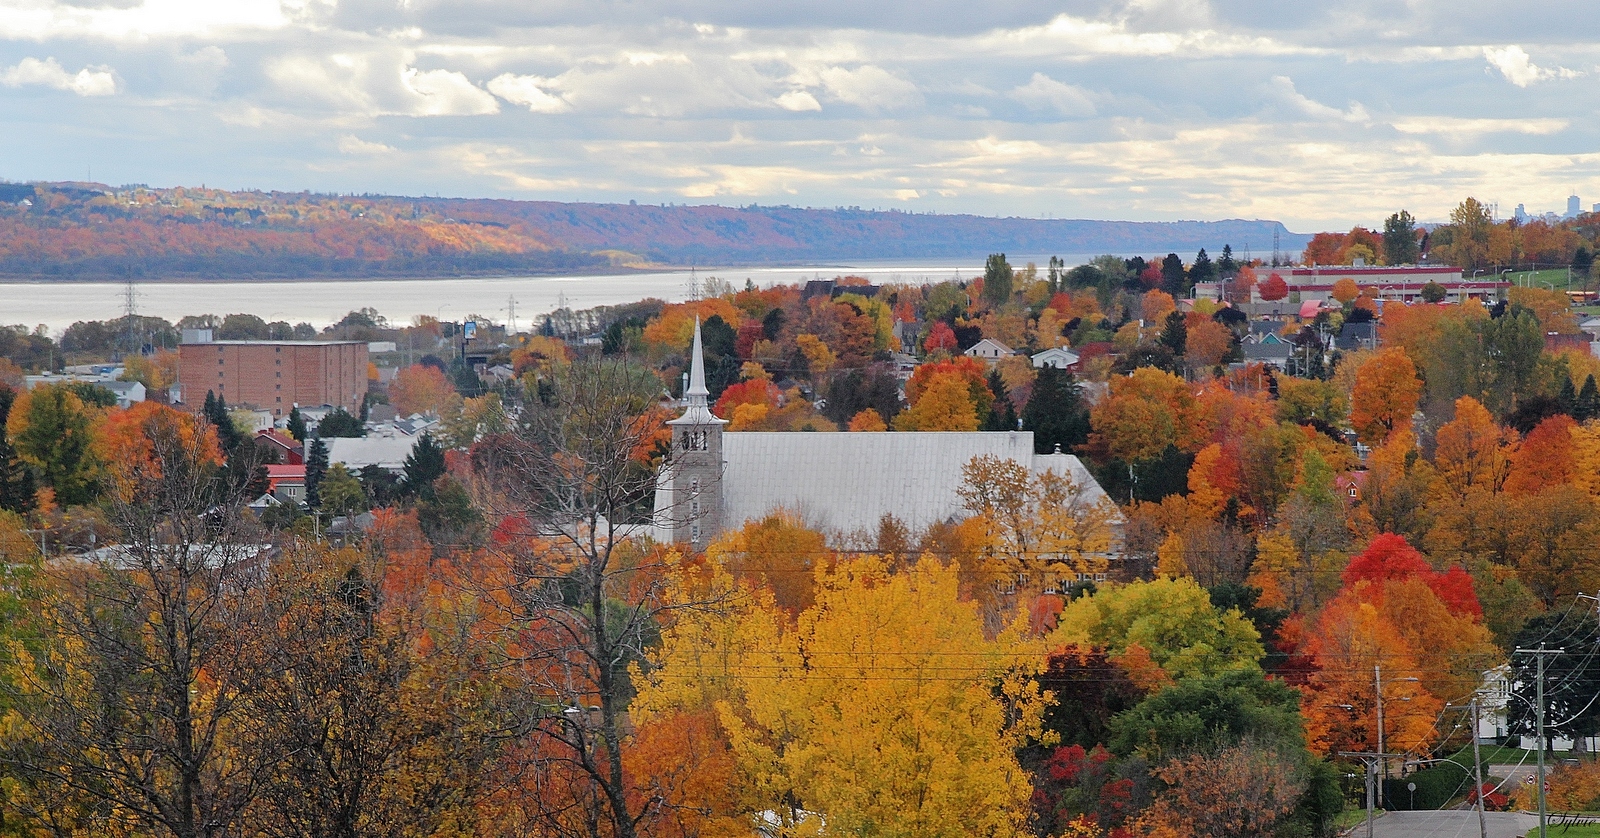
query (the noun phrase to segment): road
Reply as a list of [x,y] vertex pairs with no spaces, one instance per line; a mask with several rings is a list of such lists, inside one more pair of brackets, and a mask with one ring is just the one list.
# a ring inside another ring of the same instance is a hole
[[[1479,835],[1476,811],[1468,810],[1445,810],[1441,811],[1396,811],[1382,816],[1374,823],[1373,838],[1475,838]],[[1485,816],[1489,838],[1520,838],[1538,825],[1537,816],[1521,813],[1487,812]],[[1367,828],[1362,824],[1346,834],[1353,838],[1364,838]],[[1559,830],[1551,829],[1552,834],[1559,835]]]

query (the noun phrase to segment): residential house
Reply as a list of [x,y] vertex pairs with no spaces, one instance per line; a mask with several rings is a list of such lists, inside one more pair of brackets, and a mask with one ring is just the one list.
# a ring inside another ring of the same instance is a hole
[[1053,347],[1032,355],[1032,363],[1035,368],[1043,368],[1048,367],[1065,370],[1074,367],[1079,361],[1078,354],[1065,347]]
[[991,338],[984,338],[964,352],[966,356],[976,358],[984,361],[991,366],[997,363],[1000,359],[1015,354],[1011,348]]

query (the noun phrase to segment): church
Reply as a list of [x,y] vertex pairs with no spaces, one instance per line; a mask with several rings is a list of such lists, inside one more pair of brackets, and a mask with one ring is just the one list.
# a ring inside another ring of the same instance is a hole
[[711,413],[700,332],[697,322],[692,349],[691,369],[682,415],[670,421],[673,454],[658,476],[654,518],[657,538],[703,549],[719,534],[784,509],[833,538],[876,531],[882,516],[892,515],[915,532],[935,523],[956,521],[968,516],[959,494],[964,467],[976,456],[989,455],[1018,462],[1036,474],[1048,471],[1069,478],[1091,503],[1107,496],[1076,456],[1062,453],[1036,454],[1031,431],[967,432],[724,432],[726,421]]

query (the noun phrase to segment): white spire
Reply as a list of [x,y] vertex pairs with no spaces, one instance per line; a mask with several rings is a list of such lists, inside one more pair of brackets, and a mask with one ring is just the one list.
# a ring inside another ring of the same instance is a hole
[[700,320],[697,315],[693,337],[690,382],[686,394],[691,406],[695,404],[705,405],[709,392],[705,382],[705,375],[703,355],[703,346]]
[[691,352],[691,368],[688,386],[685,392],[686,404],[684,414],[668,424],[696,425],[701,424],[724,424],[725,420],[717,418],[710,410],[708,402],[709,393],[705,379],[705,369],[700,321],[697,316]]

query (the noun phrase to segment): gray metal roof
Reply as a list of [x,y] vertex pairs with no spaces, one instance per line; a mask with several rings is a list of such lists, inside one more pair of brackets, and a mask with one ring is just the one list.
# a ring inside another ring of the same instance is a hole
[[724,528],[732,529],[781,508],[796,513],[814,527],[844,533],[875,531],[883,514],[892,514],[913,529],[968,516],[956,491],[962,483],[962,468],[974,457],[987,454],[1016,461],[1033,469],[1067,475],[1093,498],[1106,495],[1076,456],[1065,454],[1034,455],[1031,431],[1009,432],[880,432],[872,433],[739,432],[723,433],[724,471],[722,489]]
[[368,465],[375,465],[388,470],[397,472],[403,468],[405,459],[409,456],[416,443],[415,439],[407,436],[389,437],[374,436],[359,438],[322,438],[328,449],[329,464],[342,463],[352,472]]

